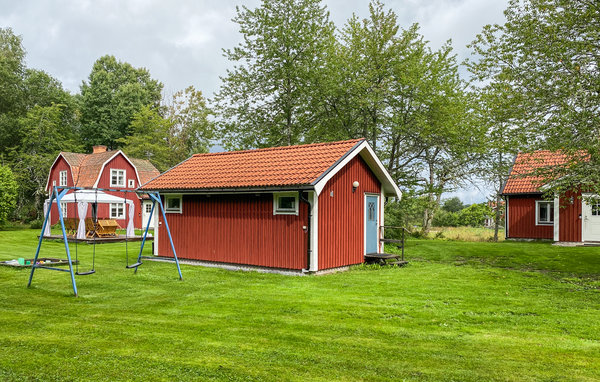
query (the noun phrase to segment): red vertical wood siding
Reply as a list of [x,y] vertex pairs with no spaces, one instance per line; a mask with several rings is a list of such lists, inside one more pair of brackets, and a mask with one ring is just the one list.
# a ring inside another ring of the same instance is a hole
[[542,239],[553,239],[553,225],[536,225],[535,216],[535,200],[542,200],[542,196],[508,196],[508,238],[515,238]]
[[[364,205],[365,193],[380,194],[381,186],[378,180],[361,157],[357,156],[353,159],[341,170],[329,180],[319,197],[318,212],[318,249],[319,269],[325,269],[361,263],[364,261]],[[352,184],[356,180],[360,185],[356,191],[352,193]]]
[[[120,154],[108,162],[105,166],[99,180],[97,188],[110,188],[110,169],[122,169],[126,170],[126,185],[125,189],[133,190],[139,186],[134,167]],[[104,192],[121,198],[125,198],[134,202],[135,208],[134,225],[137,229],[142,227],[142,218],[141,201],[135,193],[127,192],[120,192],[104,191]],[[52,181],[55,180],[58,186],[59,182],[59,171],[68,170],[67,179],[67,186],[73,186],[73,181],[70,167],[62,156],[55,164],[51,171],[49,186],[51,192]],[[100,203],[98,206],[98,218],[110,218],[110,204]],[[77,206],[73,203],[68,203],[67,217],[70,218],[78,217],[77,210]],[[51,224],[56,224],[58,221],[58,211],[57,206],[53,203],[51,214]],[[126,228],[129,215],[129,211],[127,206],[125,206],[125,213],[126,219],[117,219],[118,224],[124,229]],[[129,179],[135,179],[135,187],[131,188],[127,188]],[[91,206],[90,204],[86,217],[92,217]]]
[[[299,215],[273,215],[273,194],[237,194],[235,195],[214,195],[210,196],[188,195],[183,196],[182,214],[174,213],[166,214],[177,254],[179,258],[299,270],[307,267],[307,234],[303,228],[307,223],[307,207],[305,203],[300,202]],[[159,231],[159,255],[173,257],[162,216],[160,216],[161,227]]]
[[[559,241],[576,242],[580,242],[582,239],[582,223],[581,218],[582,210],[581,193],[569,192],[565,194],[565,198],[561,198],[560,203],[561,207],[559,211]],[[571,197],[573,198],[573,202],[571,203]]]

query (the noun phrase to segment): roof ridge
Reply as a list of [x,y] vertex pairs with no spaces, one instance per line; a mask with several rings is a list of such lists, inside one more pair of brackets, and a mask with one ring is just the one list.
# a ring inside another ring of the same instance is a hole
[[319,146],[335,145],[340,144],[345,144],[353,142],[359,142],[366,139],[364,138],[359,138],[357,139],[353,139],[340,141],[326,142],[314,143],[299,145],[278,146],[265,148],[253,149],[231,151],[227,151],[212,153],[201,153],[193,154],[192,157],[204,157],[209,156],[242,154],[252,152],[282,151],[290,149],[305,148]]

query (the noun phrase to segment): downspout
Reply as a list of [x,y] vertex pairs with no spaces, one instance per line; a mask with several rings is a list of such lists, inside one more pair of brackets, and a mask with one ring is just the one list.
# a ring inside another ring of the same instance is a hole
[[308,219],[306,227],[307,227],[307,266],[305,271],[309,273],[311,266],[310,262],[312,253],[311,244],[311,231],[312,209],[312,205],[310,201],[303,196],[302,190],[298,191],[299,196],[299,200],[306,203],[308,207]]

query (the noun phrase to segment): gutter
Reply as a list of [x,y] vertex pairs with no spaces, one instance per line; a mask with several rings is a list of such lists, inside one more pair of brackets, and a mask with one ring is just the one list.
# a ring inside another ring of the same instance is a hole
[[307,265],[306,269],[302,269],[303,273],[307,273],[310,272],[311,265],[310,262],[312,253],[311,244],[311,231],[312,209],[312,204],[308,199],[304,198],[302,190],[298,190],[299,200],[307,204],[308,208],[308,212],[307,231]]

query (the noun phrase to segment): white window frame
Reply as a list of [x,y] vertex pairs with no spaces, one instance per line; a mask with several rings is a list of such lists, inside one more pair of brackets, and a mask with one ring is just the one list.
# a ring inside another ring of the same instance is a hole
[[[113,187],[125,187],[126,183],[126,170],[122,169],[110,169],[110,186]],[[113,183],[113,174],[116,173],[117,175],[117,182],[119,178],[119,172],[122,172],[122,184],[117,183]]]
[[135,188],[135,179],[128,179],[128,188]]
[[63,219],[68,217],[68,203],[64,202],[61,202],[61,210]]
[[150,214],[152,210],[152,203],[144,203],[144,210],[146,214]]
[[[181,214],[183,205],[182,195],[165,195],[164,207],[165,213],[177,213]],[[168,207],[168,201],[173,199],[179,199],[179,208],[177,209]]]
[[[110,219],[116,219],[120,220],[125,219],[125,203],[110,203],[110,211],[109,213]],[[115,206],[117,210],[117,214],[113,214],[113,206]],[[118,213],[119,211],[119,207],[117,206],[121,206],[121,210],[122,208],[121,214]]]
[[540,215],[539,213],[541,204],[551,204],[552,206],[552,211],[548,211],[548,219],[552,218],[553,220],[554,218],[554,201],[540,200],[536,200],[535,203],[535,221],[536,225],[541,226],[550,226],[554,225],[554,221],[548,221],[546,222],[540,221]]
[[[299,215],[299,207],[298,192],[279,192],[273,194],[273,215]],[[283,209],[279,208],[279,199],[283,197],[293,197],[295,201],[294,202],[294,209]]]
[[62,187],[66,187],[67,185],[67,170],[64,170],[59,172],[59,186]]

